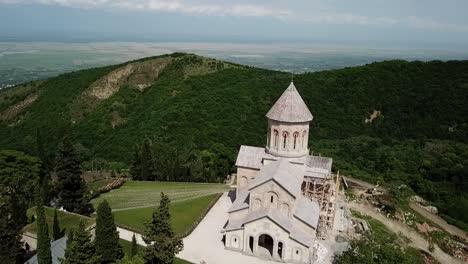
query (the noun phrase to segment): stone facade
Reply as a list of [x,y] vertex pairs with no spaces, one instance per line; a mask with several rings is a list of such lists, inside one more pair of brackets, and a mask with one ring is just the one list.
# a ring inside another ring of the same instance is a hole
[[309,133],[309,123],[313,117],[297,91],[292,82],[290,85],[267,114],[268,124],[267,142],[265,148],[241,146],[236,163],[237,169],[237,186],[236,197],[229,211],[229,219],[224,229],[226,249],[238,251],[244,254],[285,262],[298,263],[312,263],[314,258],[315,242],[319,221],[320,207],[317,201],[304,197],[301,189],[304,185],[304,177],[316,177],[325,179],[330,177],[332,160],[330,158],[310,156],[308,147]]

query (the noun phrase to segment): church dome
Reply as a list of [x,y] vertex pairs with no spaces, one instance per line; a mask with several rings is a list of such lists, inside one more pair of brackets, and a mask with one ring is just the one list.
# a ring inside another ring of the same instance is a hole
[[289,86],[283,93],[266,115],[267,118],[278,121],[283,122],[299,123],[300,122],[308,122],[312,121],[313,117],[311,113],[294,85],[292,81]]

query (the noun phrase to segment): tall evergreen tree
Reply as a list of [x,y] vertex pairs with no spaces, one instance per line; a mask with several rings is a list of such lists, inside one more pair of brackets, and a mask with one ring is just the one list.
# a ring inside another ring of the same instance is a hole
[[53,240],[56,240],[61,238],[62,237],[63,237],[65,230],[63,230],[60,228],[60,224],[58,218],[57,211],[55,208],[54,212],[53,225]]
[[101,263],[101,258],[96,252],[94,244],[91,240],[91,234],[86,230],[84,221],[80,221],[79,225],[73,236],[73,240],[67,241],[67,247],[65,251],[65,258],[62,264],[96,264]]
[[0,247],[0,263],[7,263],[5,264],[17,263],[20,258],[22,247],[21,237],[23,224],[21,219],[26,216],[26,209],[21,201],[22,197],[18,197],[11,187],[0,184],[0,236],[1,240]]
[[42,204],[42,197],[38,197],[39,202],[36,208],[37,216],[37,252],[38,264],[52,264],[52,258],[51,253],[50,240],[48,230],[48,225],[46,221],[45,213],[44,208]]
[[138,254],[138,247],[136,239],[135,234],[133,234],[132,239],[131,249],[130,253],[130,257],[132,257],[132,258],[136,255]]
[[141,159],[140,150],[138,146],[136,145],[134,148],[134,152],[133,156],[129,170],[129,173],[133,180],[141,180]]
[[58,153],[56,171],[58,179],[57,191],[59,195],[60,203],[67,211],[78,212],[84,207],[85,201],[84,203],[85,184],[81,177],[81,171],[79,158],[70,140],[66,137]]
[[95,239],[96,252],[101,256],[102,263],[113,263],[120,259],[124,256],[123,250],[119,242],[119,235],[115,225],[113,215],[112,217],[111,209],[107,201],[103,200],[98,206],[97,210],[97,214],[95,234],[96,234]]
[[39,176],[39,185],[42,189],[42,198],[44,201],[44,205],[48,205],[52,197],[53,193],[53,189],[50,171],[50,160],[48,155],[45,150],[44,141],[43,135],[40,129],[37,129],[36,138],[37,156],[41,161],[41,166]]
[[156,178],[156,172],[155,161],[152,143],[150,139],[146,138],[143,143],[142,147],[141,148],[141,156],[140,177],[143,181],[144,180],[154,181]]
[[170,201],[168,197],[163,193],[161,193],[161,197],[160,206],[153,211],[151,222],[147,224],[143,239],[147,245],[144,252],[144,257],[147,264],[172,264],[175,255],[183,249],[183,242],[178,238],[174,236],[174,233],[171,225],[169,209]]

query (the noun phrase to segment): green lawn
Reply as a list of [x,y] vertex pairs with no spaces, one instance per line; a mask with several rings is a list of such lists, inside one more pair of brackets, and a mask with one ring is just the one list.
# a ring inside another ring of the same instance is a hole
[[[61,228],[68,232],[71,228],[75,228],[78,226],[80,219],[84,220],[87,226],[94,224],[96,219],[88,217],[75,214],[57,210],[58,217]],[[54,209],[49,207],[44,207],[49,230],[49,234],[52,235],[53,221],[54,213]],[[28,232],[37,233],[37,228],[36,221],[26,226],[23,230]],[[35,207],[28,209],[27,214],[29,218],[32,215],[36,216]]]
[[[120,238],[120,243],[122,246],[126,256],[130,254],[131,247],[131,243],[132,242],[121,239]],[[175,257],[173,264],[191,264],[191,263],[182,259],[176,258]],[[140,253],[143,249],[143,246],[139,245],[140,251]]]
[[129,181],[119,188],[103,194],[97,198],[92,200],[95,209],[101,200],[106,199],[109,203],[112,209],[117,211],[131,209],[147,207],[153,207],[159,204],[160,197],[160,193],[163,192],[170,197],[172,203],[184,201],[213,194],[220,193],[228,190],[228,186],[224,184],[189,183],[163,182]]
[[[181,202],[171,203],[170,210],[172,223],[174,230],[177,235],[183,235],[192,228],[192,225],[203,216],[210,205],[215,202],[215,199],[219,196],[216,194],[209,195]],[[144,231],[144,223],[149,220],[154,209],[152,206],[147,208],[139,208],[113,212],[116,223],[124,227],[127,227],[133,230],[140,232]]]

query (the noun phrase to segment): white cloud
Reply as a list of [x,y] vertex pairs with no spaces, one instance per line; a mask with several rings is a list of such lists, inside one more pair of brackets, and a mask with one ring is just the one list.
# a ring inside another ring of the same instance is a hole
[[158,12],[164,12],[179,13],[191,15],[225,16],[244,17],[265,17],[272,18],[294,23],[337,25],[381,26],[400,26],[410,28],[438,31],[468,32],[468,25],[447,23],[413,16],[406,17],[374,16],[359,15],[350,13],[335,13],[311,12],[306,14],[300,12],[294,12],[289,9],[276,8],[264,5],[250,4],[236,4],[232,5],[224,4],[218,0],[210,3],[188,2],[191,0],[0,0],[0,4],[32,4],[55,5],[79,8],[112,8],[138,10],[148,10]]

